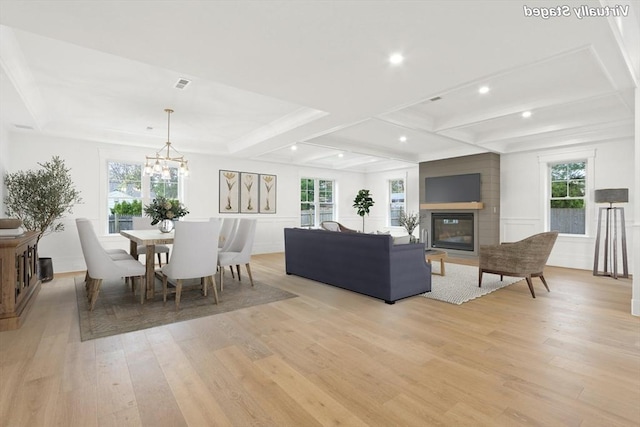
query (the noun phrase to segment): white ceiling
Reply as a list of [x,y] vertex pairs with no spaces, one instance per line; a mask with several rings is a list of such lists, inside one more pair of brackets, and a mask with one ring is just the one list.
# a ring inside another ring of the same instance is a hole
[[[613,140],[634,135],[633,70],[640,52],[619,47],[616,28],[621,28],[635,42],[640,26],[637,3],[628,16],[616,19],[571,17],[544,19],[524,16],[522,2],[490,1],[146,1],[1,1],[0,8],[0,121],[10,132],[29,132],[159,149],[164,144],[167,132],[165,107],[176,110],[171,119],[171,142],[182,153],[209,153],[241,158],[365,172],[395,169],[422,161],[486,152],[508,153]],[[401,66],[391,66],[386,59],[392,52],[400,52],[407,58]],[[173,87],[181,77],[192,81],[183,91]],[[478,94],[478,87],[485,85],[491,89],[486,95]],[[580,5],[601,6],[599,2],[581,0]],[[553,2],[531,2],[538,6],[558,6]],[[533,111],[529,119],[520,116],[526,110]]]

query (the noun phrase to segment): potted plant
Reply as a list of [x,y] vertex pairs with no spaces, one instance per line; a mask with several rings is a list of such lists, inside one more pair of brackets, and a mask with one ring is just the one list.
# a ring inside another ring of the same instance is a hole
[[[51,161],[37,164],[42,167],[37,170],[20,171],[6,174],[4,180],[6,191],[6,195],[4,200],[6,208],[5,212],[7,216],[16,218],[22,221],[23,226],[26,230],[38,232],[37,242],[48,233],[64,231],[64,225],[60,220],[66,212],[71,213],[74,204],[81,202],[80,193],[76,189],[70,174],[70,169],[66,167],[64,161],[57,156],[53,156]],[[39,258],[39,275],[41,280],[46,281],[53,279],[53,270],[51,258]]]
[[145,206],[144,213],[152,219],[151,224],[152,225],[160,224],[159,229],[163,232],[169,232],[173,229],[174,225],[173,221],[188,214],[189,212],[184,205],[177,200],[173,199],[170,199],[161,196],[154,198],[151,204]]
[[404,227],[410,237],[410,242],[415,244],[416,240],[412,233],[419,224],[420,218],[417,213],[406,213],[403,208],[400,212],[398,221],[400,225]]
[[363,225],[362,229],[364,233],[364,216],[369,214],[371,208],[375,203],[368,189],[361,189],[355,197],[353,207],[355,207],[358,215],[362,217]]

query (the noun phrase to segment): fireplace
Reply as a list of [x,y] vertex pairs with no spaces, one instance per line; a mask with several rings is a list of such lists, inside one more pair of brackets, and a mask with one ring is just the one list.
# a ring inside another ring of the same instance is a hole
[[474,251],[475,244],[474,239],[474,213],[451,213],[431,212],[431,237],[432,235],[431,247],[443,249],[451,249],[465,251]]

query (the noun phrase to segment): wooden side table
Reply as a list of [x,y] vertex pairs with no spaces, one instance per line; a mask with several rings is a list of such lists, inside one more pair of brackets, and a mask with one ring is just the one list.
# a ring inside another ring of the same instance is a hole
[[440,272],[438,273],[432,270],[432,274],[440,275],[441,276],[445,276],[445,264],[444,262],[447,256],[447,252],[442,250],[428,249],[425,252],[427,262],[431,265],[433,260],[437,261],[438,259],[440,262]]

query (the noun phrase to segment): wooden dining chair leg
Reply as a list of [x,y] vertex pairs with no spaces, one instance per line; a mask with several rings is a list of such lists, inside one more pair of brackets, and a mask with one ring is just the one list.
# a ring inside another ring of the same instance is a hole
[[176,294],[175,301],[176,309],[179,309],[180,300],[181,296],[182,284],[182,279],[177,279],[176,282]]
[[203,294],[206,298],[207,294],[208,282],[206,277],[201,277],[200,280],[203,292]]
[[215,303],[217,304],[219,303],[217,291],[216,287],[217,287],[215,279],[215,275],[212,275],[207,277],[211,282],[214,293]]
[[239,282],[240,280],[241,282],[240,266],[241,265],[236,265],[236,269]]
[[233,266],[229,266],[232,277],[233,278],[235,278],[234,269],[233,271]]
[[92,294],[90,307],[90,311],[93,311],[98,296],[102,281],[102,279],[96,279],[93,284],[93,290]]
[[163,292],[163,302],[166,303],[167,299],[167,282],[168,278],[167,276],[163,274],[162,280]]
[[162,267],[161,253],[158,252],[157,255],[159,266]]
[[250,265],[248,262],[245,266],[247,271],[247,273],[249,277],[252,288],[254,285],[252,277],[251,268],[250,270]]
[[140,304],[144,304],[145,298],[145,293],[146,293],[144,276],[138,276],[137,278],[138,280],[137,287],[139,291],[140,295]]
[[224,275],[224,269],[222,266],[219,271],[220,271],[220,288],[221,292],[223,291]]

